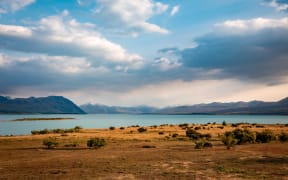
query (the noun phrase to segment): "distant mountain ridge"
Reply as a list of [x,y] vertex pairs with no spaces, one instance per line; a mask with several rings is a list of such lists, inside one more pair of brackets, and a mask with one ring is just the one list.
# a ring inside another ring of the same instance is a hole
[[12,99],[8,97],[6,97],[0,96],[0,114],[54,114],[84,114],[86,113],[71,101],[61,96],[53,96],[34,98],[36,97],[22,98],[18,98]]
[[271,115],[275,114],[284,115],[288,115],[288,97],[277,102],[252,101],[248,102],[241,102],[221,103],[215,102],[207,104],[201,104],[182,106],[169,107],[158,109],[160,108],[148,107],[146,106],[130,107],[108,106],[96,104],[97,105],[88,104],[80,106],[85,112],[92,114],[119,114],[123,113],[128,114],[172,114],[170,115],[179,114],[207,114],[224,115],[235,114],[242,115],[240,114]]

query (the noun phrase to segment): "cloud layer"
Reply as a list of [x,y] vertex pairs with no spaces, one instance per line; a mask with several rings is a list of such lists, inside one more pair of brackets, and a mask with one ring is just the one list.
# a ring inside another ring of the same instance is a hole
[[35,2],[35,0],[1,0],[0,3],[0,15],[1,13],[3,14],[11,12],[14,12],[19,10]]

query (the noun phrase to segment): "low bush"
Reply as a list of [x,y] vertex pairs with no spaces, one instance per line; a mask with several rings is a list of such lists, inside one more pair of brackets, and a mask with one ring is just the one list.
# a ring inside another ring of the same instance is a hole
[[105,145],[106,145],[105,139],[101,138],[99,138],[95,137],[97,138],[92,138],[87,141],[87,146],[91,148],[99,148]]
[[279,141],[283,143],[286,142],[288,142],[288,133],[282,132],[281,133],[279,136]]
[[115,130],[115,127],[112,126],[108,128],[111,130]]
[[124,127],[120,127],[120,130],[124,130],[126,128]]
[[224,132],[226,133],[222,136],[221,140],[228,150],[229,149],[233,147],[233,146],[237,144],[238,140],[237,142],[237,139],[235,139],[233,133],[231,132]]
[[271,141],[276,139],[276,137],[272,131],[268,130],[265,130],[261,132],[256,132],[256,142],[261,143],[267,143]]
[[199,141],[195,143],[195,147],[193,148],[198,149],[209,148],[213,147],[212,143],[205,141],[201,140],[203,141]]
[[56,137],[48,137],[48,138],[43,140],[43,144],[45,147],[46,145],[48,149],[52,149],[56,147],[59,143],[57,141]]
[[255,142],[255,137],[254,133],[247,129],[241,130],[243,129],[236,129],[232,131],[233,135],[234,138],[237,139],[237,144],[240,145],[240,144],[253,143]]
[[164,133],[165,132],[161,131],[157,133],[160,135],[163,135]]
[[44,129],[39,131],[39,134],[49,134],[50,133],[48,129],[46,128]]
[[200,133],[193,129],[187,129],[186,132],[186,136],[193,140],[197,140],[201,138],[201,133]]
[[39,135],[40,133],[40,131],[36,130],[32,130],[31,133],[33,135]]
[[228,125],[227,124],[226,121],[223,121],[222,124],[224,126]]
[[175,133],[171,135],[173,136],[171,137],[175,138],[179,135],[176,133]]
[[136,130],[140,133],[146,132],[148,130],[146,128],[142,127],[141,127]]

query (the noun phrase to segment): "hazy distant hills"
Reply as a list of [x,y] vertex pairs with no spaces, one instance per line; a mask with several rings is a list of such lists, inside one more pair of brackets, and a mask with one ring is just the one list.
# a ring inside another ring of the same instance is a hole
[[90,114],[150,114],[154,113],[159,109],[147,106],[126,107],[114,106],[110,106],[95,104],[96,105],[90,104],[87,104],[79,106],[87,113]]
[[119,113],[132,114],[240,114],[238,115],[245,114],[261,114],[265,115],[272,114],[288,115],[288,98],[283,99],[277,102],[267,102],[259,101],[243,102],[221,103],[215,103],[217,102],[206,104],[199,104],[188,106],[182,106],[170,107],[159,109],[151,107],[144,106],[134,107],[120,107],[116,106],[94,105],[90,104],[82,105],[81,107],[85,112],[93,114],[115,114]]
[[86,113],[82,110],[71,101],[61,96],[57,96],[41,97],[37,98],[33,97],[27,98],[18,98],[12,99],[8,97],[6,97],[0,96],[0,113],[3,114],[9,114],[7,113],[16,114],[25,114],[23,113],[40,114],[82,114]]
[[216,102],[207,104],[198,104],[194,105],[180,106],[161,108],[157,108],[146,106],[127,107],[113,106],[86,104],[79,107],[69,100],[61,96],[57,96],[41,97],[37,98],[33,97],[27,98],[18,98],[12,99],[8,97],[0,96],[0,114],[22,114],[26,113],[35,114],[82,114],[86,113],[93,114],[172,114],[170,115],[179,114],[229,114],[239,114],[237,115],[246,114],[260,114],[267,115],[271,114],[288,115],[288,98],[283,99],[277,102],[266,102],[260,101],[242,102],[220,103]]

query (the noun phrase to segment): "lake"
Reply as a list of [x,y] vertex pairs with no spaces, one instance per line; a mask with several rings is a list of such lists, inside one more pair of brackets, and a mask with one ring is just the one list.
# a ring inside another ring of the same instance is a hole
[[[118,127],[125,127],[133,125],[148,126],[154,125],[169,124],[178,124],[185,123],[204,124],[210,122],[222,123],[224,120],[228,123],[237,123],[241,122],[269,124],[288,124],[288,116],[274,115],[141,115],[119,114],[87,114],[83,115],[67,114],[52,114],[48,115],[44,114],[32,115],[23,114],[19,115],[0,115],[0,135],[21,135],[30,134],[32,130],[38,130],[46,128],[50,129],[63,128],[72,128],[76,126],[80,126],[84,128],[107,128],[111,126]],[[28,121],[10,121],[12,120],[24,118],[48,118],[63,117],[68,118],[66,117],[76,118],[73,120],[62,120]]]

